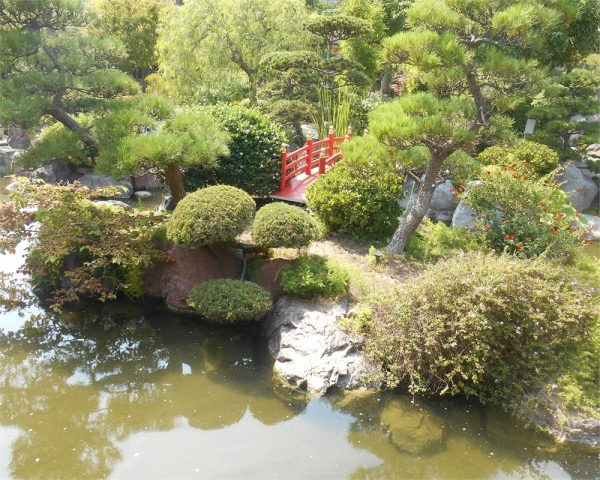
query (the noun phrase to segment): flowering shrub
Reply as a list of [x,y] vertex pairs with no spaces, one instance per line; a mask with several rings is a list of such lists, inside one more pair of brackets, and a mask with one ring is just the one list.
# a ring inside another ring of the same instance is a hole
[[597,301],[578,281],[568,277],[560,267],[541,260],[524,260],[505,254],[499,256],[474,252],[443,261],[429,268],[426,273],[392,292],[383,292],[371,300],[372,319],[367,335],[367,351],[370,356],[384,366],[388,387],[408,382],[410,391],[416,393],[462,394],[475,395],[483,401],[507,404],[522,397],[523,393],[539,389],[557,369],[566,349],[583,341],[600,313]]
[[539,179],[529,179],[528,171],[521,167],[514,167],[504,170],[497,167],[488,167],[483,169],[480,184],[472,186],[462,200],[476,212],[476,230],[483,232],[490,246],[500,252],[506,248],[510,252],[522,257],[529,257],[539,255],[545,251],[553,255],[571,245],[586,231],[580,227],[588,222],[568,203],[568,196],[560,189],[558,184],[554,179],[562,167]]

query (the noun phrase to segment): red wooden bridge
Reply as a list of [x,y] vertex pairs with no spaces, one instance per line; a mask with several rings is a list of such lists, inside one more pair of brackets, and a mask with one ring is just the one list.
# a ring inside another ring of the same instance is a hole
[[288,144],[283,144],[281,157],[282,167],[282,177],[279,189],[271,193],[271,198],[301,203],[306,203],[305,193],[307,188],[341,159],[340,144],[352,138],[352,130],[350,126],[345,137],[335,137],[332,125],[329,130],[328,138],[314,142],[310,133],[304,147],[290,153],[287,152]]

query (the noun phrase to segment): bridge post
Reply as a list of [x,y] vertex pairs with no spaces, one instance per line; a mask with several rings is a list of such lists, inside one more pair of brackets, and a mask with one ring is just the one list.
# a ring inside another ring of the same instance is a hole
[[307,145],[307,152],[306,169],[305,171],[306,175],[310,175],[312,170],[312,166],[313,146],[313,142],[312,133],[309,132],[307,136],[306,147]]
[[333,125],[330,125],[328,139],[328,155],[333,157],[334,153],[334,137],[335,139],[334,133],[334,129]]
[[322,147],[320,152],[319,163],[319,175],[325,174],[326,168],[326,161],[328,157],[327,149],[324,147]]
[[288,145],[286,143],[282,143],[281,148],[282,175],[280,186],[280,191],[284,191],[286,186],[286,181],[287,159],[287,149]]
[[346,137],[349,139],[352,139],[353,134],[352,131],[352,126],[348,126],[347,131]]

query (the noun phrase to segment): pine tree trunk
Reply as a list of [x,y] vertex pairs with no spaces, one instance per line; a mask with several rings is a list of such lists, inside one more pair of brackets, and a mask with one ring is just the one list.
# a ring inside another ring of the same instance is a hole
[[436,182],[439,172],[444,161],[449,154],[445,153],[436,157],[432,156],[425,175],[422,180],[418,191],[416,200],[408,213],[399,225],[386,249],[387,253],[392,254],[398,254],[403,252],[411,236],[416,230],[428,211],[431,200],[436,186]]
[[166,178],[168,183],[172,198],[176,206],[186,195],[184,188],[183,183],[181,172],[179,166],[173,163],[169,163],[167,167],[165,173]]
[[382,76],[380,92],[382,94],[386,94],[389,92],[391,83],[391,75],[389,71],[390,70],[385,69]]

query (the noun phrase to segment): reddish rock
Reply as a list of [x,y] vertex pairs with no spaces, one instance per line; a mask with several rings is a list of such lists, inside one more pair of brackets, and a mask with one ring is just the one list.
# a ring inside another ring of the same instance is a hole
[[275,301],[285,293],[277,278],[282,268],[286,265],[292,263],[291,260],[279,258],[267,260],[261,269],[259,284],[268,291],[270,292],[274,300]]
[[146,173],[146,174],[139,176],[132,177],[132,182],[134,187],[134,191],[141,191],[158,190],[162,189],[162,184],[157,180],[155,176],[150,173]]
[[162,297],[169,308],[176,311],[193,312],[186,300],[190,291],[197,285],[208,280],[223,278],[232,278],[239,279],[242,272],[242,262],[226,244],[216,244],[199,248],[186,248],[171,242],[168,246],[167,253],[170,258],[168,261],[156,262],[149,266],[144,275],[144,289],[148,294]]

